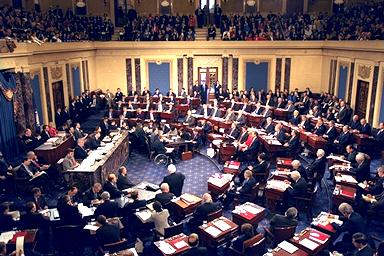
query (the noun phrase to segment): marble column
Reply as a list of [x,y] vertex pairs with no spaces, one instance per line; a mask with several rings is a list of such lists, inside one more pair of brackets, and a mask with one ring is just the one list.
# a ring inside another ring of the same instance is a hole
[[368,122],[372,124],[373,123],[373,119],[375,104],[376,95],[378,83],[379,70],[379,66],[375,66],[374,69],[372,85],[371,99],[369,104],[370,104],[369,118]]
[[221,80],[223,91],[225,91],[228,87],[228,59],[230,58],[226,57],[223,57],[222,60],[223,61],[222,68],[222,82]]
[[127,87],[127,94],[128,94],[133,91],[132,78],[132,62],[131,58],[127,58],[126,61],[126,71]]
[[183,87],[183,58],[177,58],[177,72],[178,86],[178,90],[177,95],[180,92]]
[[288,89],[286,90],[290,91],[290,79],[291,63],[291,58],[285,58],[285,66],[284,83],[284,89]]
[[354,62],[352,62],[350,67],[349,82],[348,89],[347,102],[350,102],[351,101],[352,93],[353,84],[354,74],[354,66],[355,66]]
[[275,84],[275,89],[281,89],[281,85],[282,71],[282,58],[277,58],[276,61],[276,67]]
[[188,90],[191,94],[192,93],[193,79],[193,59],[192,57],[188,57]]
[[141,93],[141,71],[140,58],[135,58],[135,70],[136,86],[136,92]]
[[233,69],[232,82],[232,89],[236,88],[237,90],[238,88],[238,83],[239,67],[239,58],[233,58],[233,66],[232,71]]

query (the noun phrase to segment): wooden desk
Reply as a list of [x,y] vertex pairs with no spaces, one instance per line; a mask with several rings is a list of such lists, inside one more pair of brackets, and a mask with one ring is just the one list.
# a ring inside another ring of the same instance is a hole
[[164,112],[160,112],[160,118],[163,119],[164,119],[168,122],[170,122],[174,120],[175,118],[175,114],[172,112],[162,111]]
[[274,139],[268,139],[267,137],[263,136],[258,136],[259,141],[260,141],[269,155],[273,155],[279,152],[286,150],[286,149],[278,140]]
[[237,175],[240,173],[240,167],[241,163],[237,161],[226,161],[224,165],[223,172],[226,173],[230,174]]
[[219,196],[223,194],[229,189],[230,185],[230,183],[233,179],[234,175],[230,174],[214,174],[216,175],[212,175],[208,180],[208,191],[215,197]]
[[267,185],[265,189],[265,195],[267,208],[271,210],[271,212],[275,212],[277,205],[284,200],[284,195],[288,185],[284,183],[284,181],[274,179],[267,181]]
[[233,222],[240,226],[245,223],[249,223],[256,227],[257,227],[258,223],[265,217],[266,208],[262,207],[250,202],[247,202],[239,206],[236,206],[234,210],[232,212],[232,218]]
[[302,249],[298,248],[298,250],[291,254],[286,251],[278,246],[271,251],[272,255],[277,256],[308,256],[308,254],[304,251]]
[[[237,224],[228,219],[224,217],[220,217],[216,219],[203,225],[199,226],[199,232],[201,237],[200,242],[201,240],[205,246],[215,248],[220,245],[232,239],[237,232],[239,227]],[[226,228],[221,225],[222,223],[226,224]],[[216,232],[215,234],[212,232]]]
[[289,113],[287,110],[279,108],[275,108],[274,110],[273,108],[273,113],[274,117],[280,120],[288,121],[288,117]]
[[316,135],[312,133],[309,137],[308,135],[308,145],[314,152],[318,150],[319,149],[324,149],[327,142],[328,141],[320,136]]
[[375,141],[373,137],[368,135],[364,134],[353,133],[353,137],[356,143],[359,147],[363,147],[372,146],[375,144]]
[[115,143],[112,149],[102,156],[101,160],[97,161],[91,166],[83,166],[81,165],[77,168],[73,170],[67,170],[82,188],[89,188],[89,184],[99,183],[103,184],[106,180],[107,176],[111,173],[116,173],[118,168],[124,163],[128,156],[129,146],[129,136],[128,131],[122,131],[121,136]]
[[358,182],[356,180],[354,176],[348,174],[340,173],[336,172],[338,173],[335,176],[335,178],[336,184],[341,185],[347,186],[356,189],[357,187]]
[[276,157],[276,164],[278,168],[292,168],[291,162],[292,164],[293,159],[289,158],[278,157],[277,159]]
[[181,218],[185,218],[185,216],[186,216],[193,213],[200,204],[201,204],[202,200],[200,197],[186,193],[184,193],[184,194],[177,198],[172,200],[171,202],[172,206],[175,211],[176,215]]
[[[158,251],[164,256],[173,256],[180,255],[184,253],[190,249],[190,247],[188,244],[188,238],[185,234],[181,233],[183,234],[176,235],[162,241],[158,241],[154,242],[155,245]],[[171,253],[166,253],[162,251],[164,245],[164,247],[171,246],[168,248],[172,248],[171,250],[175,252]],[[179,248],[178,248],[176,244],[181,242],[182,241],[186,242],[184,243],[186,244],[182,243],[181,245],[186,245]]]
[[248,114],[247,117],[247,123],[252,126],[255,127],[259,126],[262,121],[265,118],[261,115],[254,115]]
[[352,188],[348,186],[340,185],[336,185],[332,196],[332,202],[334,209],[337,209],[340,204],[344,202],[348,203],[351,205],[355,204],[356,188]]
[[[310,255],[316,255],[327,247],[330,241],[330,235],[324,233],[315,229],[311,228],[307,228],[300,233],[296,235],[292,238],[289,241],[296,246],[301,249],[308,253]],[[306,239],[312,242],[317,245],[315,248],[309,248],[302,244],[303,239],[304,240]]]
[[236,152],[236,147],[232,144],[226,143],[222,143],[219,149],[219,162],[221,163],[230,160],[232,155],[234,155]]
[[330,214],[325,212],[321,212],[313,221],[311,224],[312,227],[318,230],[327,234],[332,235],[336,234],[337,231],[334,229],[331,223],[332,218],[329,217]]
[[26,247],[33,250],[37,242],[36,238],[37,236],[38,229],[30,229],[32,230],[28,230],[16,231],[16,232],[11,240],[10,239],[6,245],[7,247],[7,251],[11,252],[15,250],[16,248],[16,241],[17,237],[24,236],[24,247]]
[[68,136],[66,136],[64,140],[57,146],[52,146],[52,144],[48,145],[43,144],[36,148],[34,151],[37,156],[45,161],[50,164],[55,164],[62,158],[66,155],[66,150],[69,148],[73,148],[75,144],[75,142],[72,135]]

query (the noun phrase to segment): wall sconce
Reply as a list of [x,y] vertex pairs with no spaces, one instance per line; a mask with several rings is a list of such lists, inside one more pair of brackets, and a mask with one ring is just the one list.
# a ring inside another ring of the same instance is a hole
[[161,60],[157,60],[155,61],[156,65],[161,65],[162,63],[162,61]]

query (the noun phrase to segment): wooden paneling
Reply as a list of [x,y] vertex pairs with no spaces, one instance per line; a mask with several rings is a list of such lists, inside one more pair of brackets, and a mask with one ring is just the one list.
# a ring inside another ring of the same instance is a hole
[[189,0],[173,0],[173,14],[178,14],[182,15],[184,14],[188,15],[190,14],[194,14],[195,8],[195,4],[193,0],[191,4],[191,1]]
[[282,0],[260,0],[260,12],[264,13],[273,12],[281,12],[282,10]]
[[110,0],[90,0],[92,1],[87,1],[88,7],[88,15],[99,15],[101,16],[105,14],[109,17],[111,17],[110,13],[111,13],[109,1],[112,1]]
[[158,9],[157,0],[135,0],[135,6],[136,10],[140,16],[141,15],[146,14],[146,15],[151,14],[155,15],[158,11]]
[[311,12],[319,13],[320,12],[330,12],[332,8],[332,2],[334,1],[324,0],[312,0],[314,1],[309,1],[308,6],[308,11]]
[[291,13],[289,14],[295,13],[299,13],[303,12],[304,2],[304,0],[291,0],[287,1],[287,13]]
[[221,5],[223,13],[229,14],[230,13],[242,13],[243,11],[244,5],[244,1],[242,0],[229,0],[226,2],[222,1],[222,3]]

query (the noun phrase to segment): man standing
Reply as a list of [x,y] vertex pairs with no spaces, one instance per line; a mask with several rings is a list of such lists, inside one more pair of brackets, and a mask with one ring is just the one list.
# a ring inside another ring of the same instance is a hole
[[184,182],[185,178],[184,174],[180,173],[181,172],[176,172],[176,166],[172,164],[168,166],[168,171],[169,175],[166,176],[161,183],[167,183],[169,186],[171,194],[172,193],[177,197],[181,195]]

